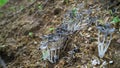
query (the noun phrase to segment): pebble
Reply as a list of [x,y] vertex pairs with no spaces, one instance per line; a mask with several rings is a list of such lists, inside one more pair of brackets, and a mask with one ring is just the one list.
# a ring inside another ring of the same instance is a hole
[[88,43],[88,41],[85,41],[85,43]]
[[34,44],[37,44],[36,40],[35,42],[34,40]]
[[110,64],[114,63],[112,62],[114,61],[109,61]]
[[101,63],[100,62],[100,61],[96,59],[95,58],[92,62],[92,66],[93,64],[94,66]]
[[88,27],[88,31],[91,31],[92,30],[91,26],[89,29]]
[[36,62],[36,65],[40,65],[40,62]]
[[90,37],[90,35],[85,36],[88,37]]

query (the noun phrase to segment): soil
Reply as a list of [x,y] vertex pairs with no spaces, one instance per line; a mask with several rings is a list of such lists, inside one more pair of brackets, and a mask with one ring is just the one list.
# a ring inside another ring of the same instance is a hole
[[[105,54],[104,58],[100,59],[98,55],[97,42],[97,32],[98,34],[94,21],[96,21],[97,20],[92,21],[93,23],[86,27],[86,25],[84,29],[77,32],[72,35],[70,35],[67,41],[69,41],[65,44],[67,45],[66,50],[62,52],[61,57],[58,62],[53,64],[46,60],[46,61],[43,60],[41,50],[39,50],[40,44],[41,40],[42,42],[41,36],[51,34],[49,33],[54,33],[54,30],[50,30],[50,28],[56,28],[62,24],[62,21],[67,11],[72,9],[72,7],[76,7],[79,4],[85,4],[82,9],[81,7],[80,13],[83,10],[88,10],[92,8],[92,15],[88,16],[90,17],[98,17],[97,19],[102,22],[102,24],[105,22],[109,22],[111,21],[113,17],[117,15],[119,18],[120,10],[120,2],[119,0],[113,1],[112,5],[110,1],[101,2],[99,1],[90,0],[89,2],[85,0],[68,0],[68,3],[63,1],[66,1],[64,0],[15,0],[9,0],[9,1],[6,5],[1,8],[0,9],[0,57],[4,62],[5,63],[7,68],[101,68],[102,63],[105,61],[108,63],[105,67],[106,68],[120,68],[120,40],[120,23],[116,25],[112,26],[116,28],[116,30],[113,35],[113,38],[109,47],[106,53]],[[78,52],[74,54],[74,58],[70,56],[67,52],[73,49],[75,45],[76,46],[77,46],[79,50]],[[100,60],[100,64],[95,66],[91,64],[91,61],[95,59],[99,59]],[[86,17],[87,20],[87,15],[82,14],[85,18]],[[110,65],[109,61],[114,61]],[[113,11],[112,15],[109,11]],[[62,57],[67,57],[66,59]],[[0,67],[1,68],[2,68],[2,64]],[[32,35],[29,34],[32,33]],[[0,62],[1,63],[1,59]]]

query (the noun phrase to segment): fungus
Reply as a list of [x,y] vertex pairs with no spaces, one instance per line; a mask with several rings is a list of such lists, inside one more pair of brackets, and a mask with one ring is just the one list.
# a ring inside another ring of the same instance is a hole
[[50,61],[52,63],[56,63],[58,61],[61,51],[62,48],[64,48],[63,44],[65,43],[63,43],[65,39],[64,40],[65,37],[58,36],[57,34],[50,34],[48,35],[43,37],[46,37],[42,39],[44,39],[41,43],[40,49],[42,50],[43,59],[46,60]]
[[110,26],[112,25],[108,24],[104,24],[106,25],[100,25],[97,27],[98,31],[98,49],[99,57],[102,58],[104,57],[104,55],[108,48],[112,39],[112,35],[115,29]]

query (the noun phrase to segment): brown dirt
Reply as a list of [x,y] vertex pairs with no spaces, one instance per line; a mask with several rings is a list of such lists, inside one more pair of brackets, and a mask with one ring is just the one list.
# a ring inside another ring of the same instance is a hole
[[[89,27],[93,29],[91,31],[87,30],[89,29],[88,27],[85,29],[76,33],[75,34],[70,36],[70,42],[67,43],[68,46],[72,46],[68,50],[72,49],[74,46],[78,46],[80,51],[79,52],[75,54],[75,58],[72,58],[65,60],[62,58],[55,64],[52,64],[48,62],[43,61],[41,51],[39,50],[40,42],[41,41],[40,36],[46,35],[54,32],[55,31],[50,31],[49,28],[55,28],[59,26],[62,22],[63,16],[66,12],[68,10],[73,6],[77,4],[82,2],[82,0],[80,0],[77,2],[76,2],[73,0],[69,0],[69,3],[67,4],[63,3],[63,1],[61,0],[36,0],[38,1],[30,0],[20,0],[22,1],[16,0],[12,0],[2,8],[0,8],[4,11],[2,16],[0,16],[0,55],[5,62],[8,68],[44,68],[45,63],[46,64],[48,68],[84,68],[88,67],[89,68],[93,67],[91,64],[91,60],[95,58],[97,58],[101,60],[101,61],[105,60],[108,62],[112,59],[114,63],[112,64],[108,64],[107,67],[108,68],[119,68],[120,66],[120,43],[116,42],[119,38],[120,40],[120,32],[118,31],[117,31],[114,33],[112,42],[104,58],[103,59],[100,59],[98,56],[97,47],[97,31],[95,28],[95,26]],[[101,7],[103,9],[99,12],[94,14],[97,15],[101,15],[100,19],[104,20],[107,17],[113,18],[109,14],[106,16],[108,14],[104,12],[105,11],[107,12],[106,9]],[[90,5],[94,5],[92,0],[86,4],[86,9],[88,9]],[[43,9],[41,10],[37,7],[41,4],[43,5]],[[33,32],[33,37],[29,36],[29,32]],[[100,6],[103,4],[99,3],[99,2],[95,5]],[[70,57],[66,52],[64,55],[65,56]],[[97,68],[101,67],[98,65],[94,67]],[[83,36],[80,35],[81,32]],[[90,35],[90,37],[86,37],[89,35]],[[119,28],[120,30],[120,27],[118,27]]]

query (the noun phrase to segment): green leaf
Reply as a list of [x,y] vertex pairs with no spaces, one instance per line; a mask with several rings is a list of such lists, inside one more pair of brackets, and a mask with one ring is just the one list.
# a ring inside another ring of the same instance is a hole
[[42,10],[43,8],[42,4],[41,4],[38,6],[39,10]]
[[114,23],[119,23],[120,22],[120,18],[116,17],[114,17],[112,21]]
[[33,36],[33,32],[29,32],[29,36],[33,37],[31,36]]
[[9,0],[0,0],[0,7],[4,6],[8,1]]
[[111,9],[110,11],[109,11],[112,16],[113,14],[112,10]]
[[50,31],[52,31],[56,28],[49,28]]
[[20,10],[23,10],[24,8],[23,4],[21,7],[20,5]]
[[77,10],[78,9],[74,8],[72,10],[73,15],[76,16]]

